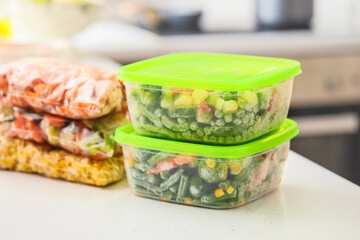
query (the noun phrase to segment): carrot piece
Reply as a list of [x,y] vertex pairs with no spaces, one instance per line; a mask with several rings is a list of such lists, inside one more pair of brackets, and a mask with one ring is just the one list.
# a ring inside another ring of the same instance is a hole
[[152,168],[154,169],[150,169],[149,172],[149,173],[154,174],[159,174],[160,172],[160,170],[156,168]]
[[39,84],[35,86],[34,85],[34,89],[37,95],[42,96],[46,95],[48,89],[48,85],[46,84]]
[[88,103],[80,102],[76,104],[78,105],[77,106],[82,109],[89,111],[95,111],[99,108],[97,108],[97,104],[93,103]]
[[96,155],[92,155],[91,158],[95,160],[100,160],[110,157],[108,155],[102,152],[97,153]]
[[65,106],[60,106],[59,109],[63,114],[68,114],[69,112],[69,107]]
[[44,119],[44,121],[47,121],[50,126],[57,127],[61,127],[65,126],[65,118],[62,117],[49,114],[45,114]]
[[124,157],[130,159],[134,159],[133,148],[134,147],[127,147],[125,151],[123,153]]
[[178,165],[175,163],[174,158],[169,158],[164,160],[163,160],[157,163],[156,165],[156,169],[158,169],[160,171],[165,171],[170,170],[177,167]]
[[170,90],[171,91],[175,93],[186,92],[193,92],[194,90],[195,89],[183,88],[175,87],[171,87]]
[[188,164],[192,162],[193,162],[195,157],[191,155],[180,154],[178,155],[174,158],[174,162],[178,165]]
[[38,97],[36,93],[35,92],[27,91],[23,93],[25,94],[24,95],[29,98],[37,98]]
[[16,117],[14,123],[15,128],[17,129],[21,129],[25,127],[25,122],[23,117]]

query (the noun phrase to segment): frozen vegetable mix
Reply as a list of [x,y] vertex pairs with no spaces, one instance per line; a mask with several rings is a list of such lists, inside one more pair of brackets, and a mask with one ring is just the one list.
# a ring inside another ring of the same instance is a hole
[[26,58],[21,60],[0,66],[0,105],[6,106],[29,107],[35,110],[75,119],[89,119],[101,117],[109,113],[114,110],[118,111],[126,107],[121,82],[116,79],[116,71],[87,66],[48,58]]
[[292,93],[293,77],[301,72],[299,63],[293,60],[257,57],[198,53],[183,53],[170,55],[147,60],[120,68],[118,78],[125,82],[130,114],[134,128],[138,133],[156,137],[196,142],[227,145],[241,143],[254,139],[275,129],[283,123],[287,116]]
[[99,186],[104,186],[122,179],[125,173],[121,146],[114,141],[113,135],[116,128],[129,122],[125,92],[122,82],[116,79],[116,71],[87,66],[48,58],[27,58],[0,66],[0,168],[25,172],[42,174],[48,177],[64,179],[70,181]]
[[0,169],[13,170],[21,172],[36,173],[44,175],[53,178],[58,178],[70,181],[99,186],[105,186],[111,183],[121,180],[125,175],[125,173],[122,156],[108,158],[100,161],[71,154],[63,150],[57,149],[46,144],[39,144],[29,141],[16,138],[10,138],[0,137]]
[[156,199],[191,205],[215,208],[229,208],[239,206],[256,199],[277,188],[281,182],[289,149],[289,140],[295,136],[298,131],[295,122],[288,120],[279,129],[258,139],[242,145],[226,146],[213,146],[171,141],[163,139],[154,139],[136,134],[131,126],[125,126],[117,130],[115,139],[123,144],[125,165],[129,184],[136,194]]
[[0,134],[6,137],[16,137],[41,143],[48,143],[54,146],[57,146],[78,155],[87,156],[94,159],[104,159],[110,157],[121,155],[121,149],[113,139],[113,134],[116,128],[129,122],[125,112],[114,112],[97,119],[76,120],[50,114],[40,114],[18,108],[3,108],[2,115],[5,120],[0,120]]

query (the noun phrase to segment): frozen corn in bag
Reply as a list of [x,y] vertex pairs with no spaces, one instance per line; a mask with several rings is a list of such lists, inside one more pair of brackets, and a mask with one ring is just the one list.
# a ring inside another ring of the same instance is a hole
[[4,169],[13,170],[21,172],[36,173],[44,175],[48,177],[63,179],[70,181],[93,185],[100,186],[104,186],[122,179],[125,175],[123,161],[123,157],[113,157],[104,159],[100,161],[91,159],[86,157],[77,156],[67,152],[50,146],[46,144],[37,144],[33,142],[16,138],[10,138],[0,137],[0,169]]
[[125,98],[121,82],[116,79],[116,71],[87,66],[48,58],[27,58],[0,66],[0,105],[7,106],[30,107],[38,111],[45,112],[69,118],[78,119],[89,119],[101,117],[115,110],[119,111],[126,106]]
[[116,128],[129,122],[126,112],[113,112],[103,117],[95,119],[78,120],[70,119],[50,114],[39,114],[31,111],[27,111],[16,107],[13,108],[5,107],[0,108],[0,134],[7,137],[16,137],[27,140],[31,140],[40,143],[48,143],[54,146],[60,147],[75,154],[89,157],[93,159],[104,159],[110,157],[121,155],[121,148],[113,139],[113,133]]

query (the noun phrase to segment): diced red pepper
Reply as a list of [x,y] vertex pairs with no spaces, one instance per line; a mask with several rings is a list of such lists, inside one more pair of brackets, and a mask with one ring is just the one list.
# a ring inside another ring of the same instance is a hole
[[200,111],[204,111],[202,112],[207,113],[211,112],[211,108],[204,102],[200,103],[197,107]]

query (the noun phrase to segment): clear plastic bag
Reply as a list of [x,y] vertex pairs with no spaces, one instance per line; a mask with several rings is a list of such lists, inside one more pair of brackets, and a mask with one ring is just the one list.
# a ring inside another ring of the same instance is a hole
[[33,142],[15,138],[10,138],[0,137],[0,169],[4,169],[13,170],[21,172],[36,173],[44,175],[48,177],[63,179],[70,181],[93,185],[100,186],[104,186],[120,180],[125,177],[125,174],[123,162],[123,157],[113,157],[104,159],[100,161],[84,157],[74,155],[65,151],[54,148],[46,144],[37,144]]
[[100,118],[95,119],[77,120],[70,119],[50,114],[38,114],[31,111],[27,111],[16,107],[13,108],[5,107],[0,108],[0,134],[6,137],[16,137],[27,140],[31,140],[40,143],[48,143],[54,146],[60,147],[75,154],[89,157],[93,159],[104,159],[110,157],[121,155],[121,148],[113,139],[113,134],[116,128],[125,124],[129,123],[127,113],[121,112],[114,112]]
[[101,117],[115,110],[118,111],[126,107],[124,89],[121,82],[116,79],[116,71],[87,66],[48,58],[26,58],[21,60],[13,62],[0,66],[0,104],[6,106],[29,107],[41,112],[45,112],[69,118],[78,119],[89,119]]

